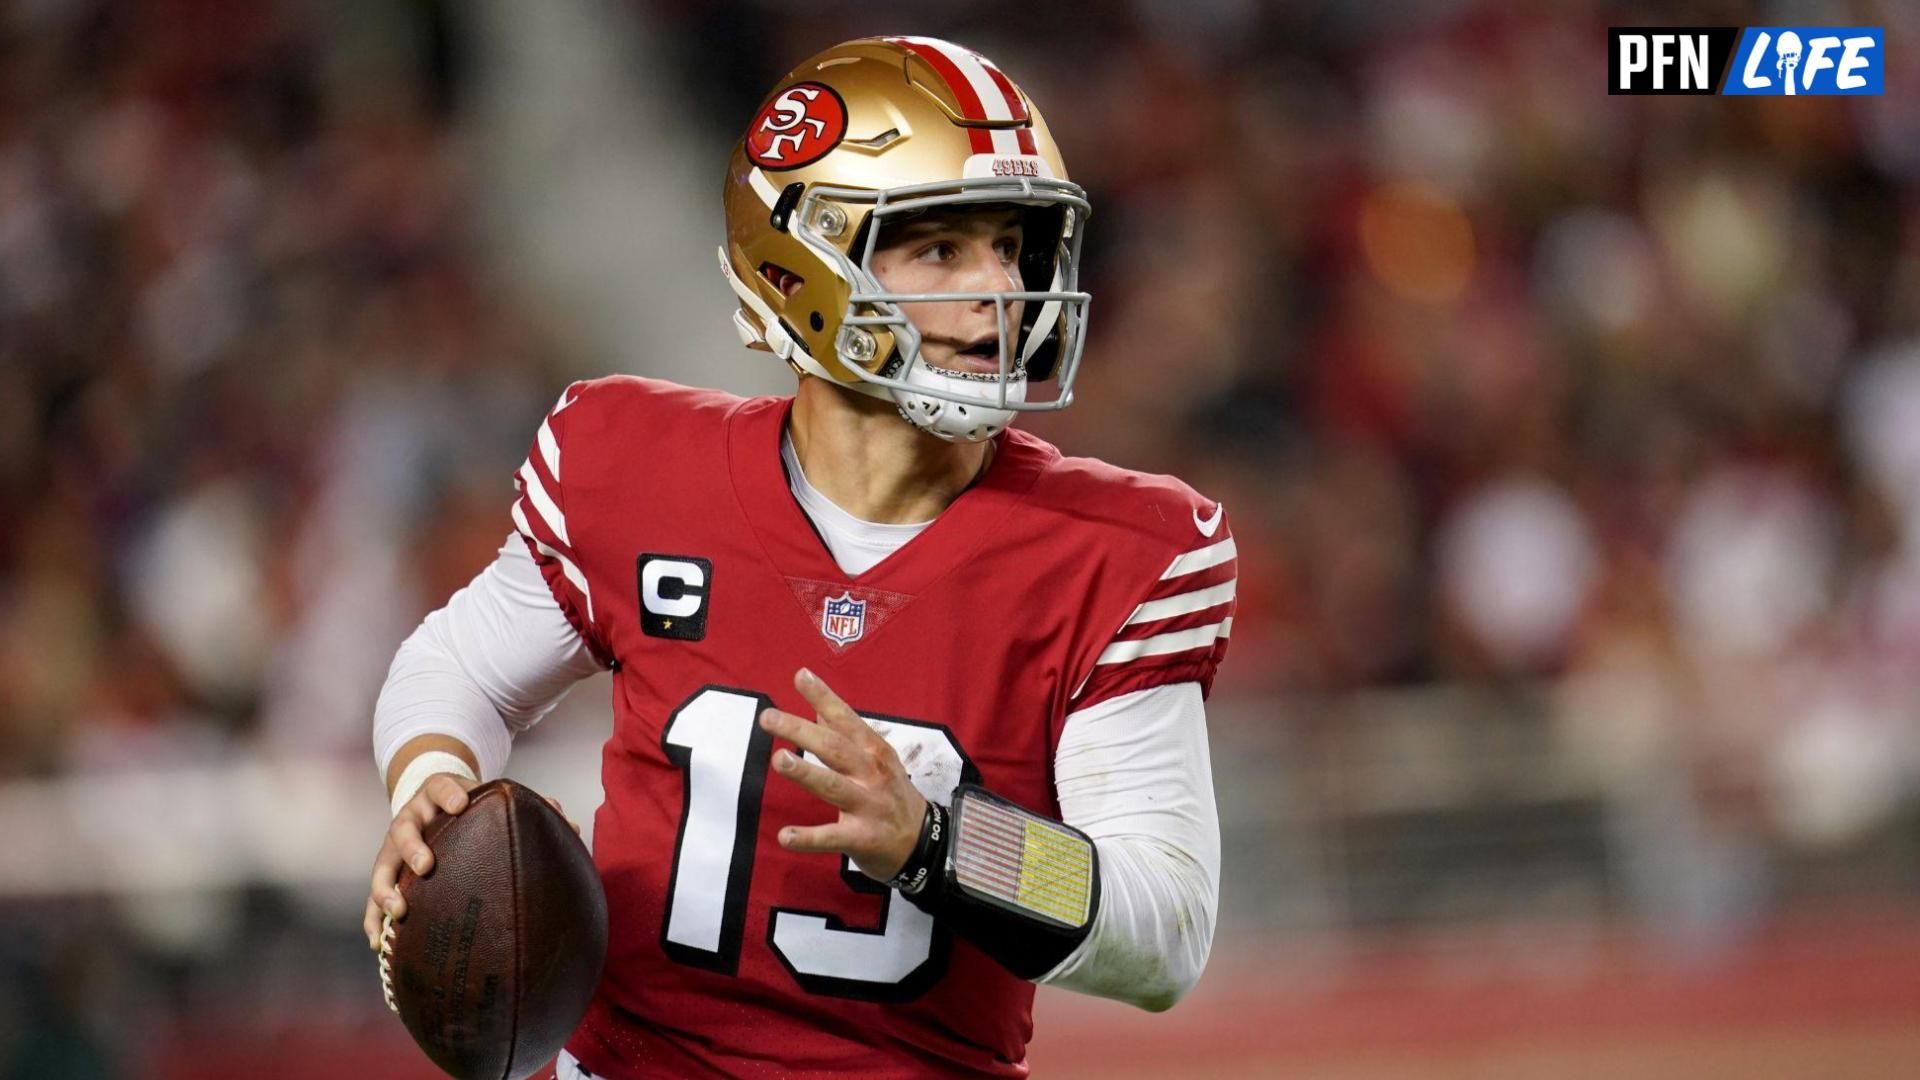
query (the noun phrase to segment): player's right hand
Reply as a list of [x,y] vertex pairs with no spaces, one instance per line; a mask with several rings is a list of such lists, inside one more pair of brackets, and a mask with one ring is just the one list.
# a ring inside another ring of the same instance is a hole
[[468,806],[467,791],[479,785],[479,781],[448,773],[436,773],[429,777],[393,818],[373,866],[370,891],[363,922],[370,949],[378,951],[384,913],[397,921],[405,916],[405,903],[396,886],[403,863],[421,876],[429,872],[433,864],[433,853],[422,837],[423,828],[441,814],[458,814]]

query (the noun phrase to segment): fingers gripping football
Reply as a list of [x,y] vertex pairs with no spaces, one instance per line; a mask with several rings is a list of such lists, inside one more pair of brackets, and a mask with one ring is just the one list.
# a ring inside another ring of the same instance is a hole
[[[397,886],[402,865],[411,868],[417,876],[431,872],[434,858],[431,848],[424,842],[422,829],[441,814],[460,814],[468,804],[467,792],[481,782],[449,773],[438,773],[428,778],[392,820],[373,867],[370,890],[363,917],[363,927],[371,950],[379,951],[384,914],[396,920],[405,917],[405,901]],[[550,796],[545,800],[564,816],[564,809]],[[581,831],[579,823],[567,820],[577,835]]]
[[397,919],[404,916],[406,906],[396,886],[403,864],[421,875],[431,871],[433,854],[422,838],[422,828],[441,814],[458,814],[467,807],[467,792],[479,782],[448,773],[438,773],[428,778],[418,791],[393,818],[375,860],[363,925],[371,949],[378,950],[383,912]]
[[803,668],[795,677],[795,687],[814,709],[818,719],[810,720],[776,709],[763,710],[760,721],[764,730],[792,742],[815,762],[782,748],[772,758],[776,772],[839,811],[834,823],[810,826],[794,824],[781,827],[778,839],[782,846],[794,851],[837,852],[851,857],[863,873],[882,882],[897,874],[913,851],[926,808],[925,798],[915,789],[892,746],[816,676]]

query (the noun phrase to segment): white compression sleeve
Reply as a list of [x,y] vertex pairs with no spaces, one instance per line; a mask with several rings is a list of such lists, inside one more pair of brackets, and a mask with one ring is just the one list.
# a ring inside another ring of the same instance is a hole
[[1155,1010],[1168,1008],[1197,982],[1209,954],[1218,904],[1220,844],[1202,697],[1198,683],[1186,682],[1121,695],[1068,716],[1056,753],[1056,789],[1064,821],[1093,837],[1100,856],[1101,899],[1092,933],[1067,959],[1038,981]]
[[375,708],[373,739],[377,764],[384,780],[394,755],[406,742],[425,733],[455,737],[475,752],[482,780],[502,774],[514,736],[543,718],[574,683],[601,669],[583,640],[567,619],[518,535],[508,537],[494,562],[423,621],[397,652]]

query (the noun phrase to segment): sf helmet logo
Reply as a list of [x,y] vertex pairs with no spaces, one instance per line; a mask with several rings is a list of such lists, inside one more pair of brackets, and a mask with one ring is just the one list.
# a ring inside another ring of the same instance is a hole
[[847,117],[845,104],[831,88],[817,83],[800,83],[786,89],[764,106],[751,125],[746,141],[746,154],[754,164],[766,169],[793,169],[814,162],[837,146],[846,133]]

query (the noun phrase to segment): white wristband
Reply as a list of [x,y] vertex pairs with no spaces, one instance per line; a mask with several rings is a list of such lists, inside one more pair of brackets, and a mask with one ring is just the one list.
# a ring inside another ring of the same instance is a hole
[[402,807],[414,796],[430,776],[440,773],[450,773],[477,782],[478,777],[470,766],[456,755],[443,751],[426,751],[415,757],[402,772],[393,790],[390,816],[397,816]]

